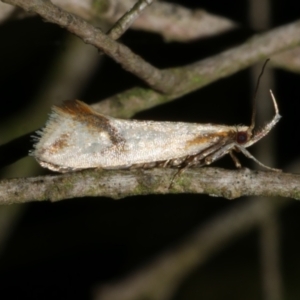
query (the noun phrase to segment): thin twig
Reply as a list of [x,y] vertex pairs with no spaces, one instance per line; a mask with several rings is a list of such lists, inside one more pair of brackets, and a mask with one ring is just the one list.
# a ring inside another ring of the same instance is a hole
[[108,32],[109,37],[115,40],[117,40],[132,24],[141,14],[148,6],[154,2],[154,0],[139,0],[133,7],[120,18]]
[[175,179],[171,189],[169,189],[171,179],[176,171],[175,169],[125,170],[114,170],[110,171],[96,170],[87,170],[57,175],[51,175],[28,178],[7,179],[0,181],[0,204],[24,203],[34,201],[43,201],[47,200],[54,201],[78,197],[90,196],[94,197],[99,196],[103,196],[118,199],[134,195],[181,193],[196,193],[233,199],[243,196],[279,196],[300,199],[300,175],[273,172],[253,171],[246,169],[234,171],[207,167],[209,168],[190,169]]
[[278,67],[286,70],[291,72],[300,73],[300,47],[296,47],[296,48],[289,50],[274,56],[272,59],[271,63],[276,67]]

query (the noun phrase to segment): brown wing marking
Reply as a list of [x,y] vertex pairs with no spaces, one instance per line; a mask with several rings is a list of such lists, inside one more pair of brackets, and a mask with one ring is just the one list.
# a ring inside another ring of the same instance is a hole
[[222,140],[234,139],[236,135],[236,132],[232,130],[228,130],[228,131],[219,132],[215,133],[211,133],[207,134],[199,135],[192,139],[187,141],[186,144],[186,148],[188,148],[191,146],[193,146],[203,144],[214,144],[219,142]]
[[106,132],[109,136],[109,137],[113,144],[118,144],[126,142],[119,134],[117,129],[113,126],[111,124],[109,119],[93,110],[90,106],[78,100],[69,100],[64,102],[61,106],[55,106],[54,109],[57,113],[65,113],[69,115],[77,121],[81,123],[86,124],[89,128],[89,130],[100,132]]

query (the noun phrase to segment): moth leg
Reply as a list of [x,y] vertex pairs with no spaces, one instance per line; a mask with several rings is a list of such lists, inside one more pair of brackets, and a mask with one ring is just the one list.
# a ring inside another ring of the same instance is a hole
[[166,168],[168,165],[170,161],[171,160],[167,160],[163,163],[162,168]]
[[[180,163],[179,168],[175,173],[172,178],[169,186],[169,190],[172,187],[174,180],[176,177],[181,175],[186,169],[190,167],[192,162],[194,161],[194,157],[192,156],[186,156],[183,161]],[[166,161],[169,163],[173,161],[171,160]]]
[[266,169],[272,171],[281,172],[282,170],[274,168],[269,167],[265,165],[259,161],[253,156],[243,147],[237,144],[236,147],[238,149],[247,157],[250,159],[251,159],[257,163],[257,164]]
[[169,190],[171,188],[176,177],[181,175],[185,170],[191,167],[196,165],[201,166],[206,165],[206,163],[198,163],[202,160],[218,148],[219,148],[219,145],[217,144],[209,148],[198,154],[191,156],[187,156],[183,162],[178,170],[176,171],[171,180],[171,182],[169,186]]
[[[219,158],[227,153],[229,148],[232,148],[232,143],[229,145],[225,145],[225,144],[224,140],[220,142],[215,144],[205,149],[201,152],[195,155],[191,156],[186,160],[186,165],[183,167],[191,167],[196,165],[199,167],[210,164],[211,163],[218,158]],[[226,149],[224,153],[223,152],[224,147]],[[220,155],[216,155],[214,154],[219,154],[217,153],[221,153]]]
[[233,152],[234,151],[229,151],[229,153],[232,159],[233,160],[236,167],[236,168],[240,168],[242,167],[240,162],[238,158],[237,158]]
[[183,167],[177,170],[173,176],[172,178],[169,186],[168,189],[171,189],[172,186],[175,178],[178,176],[180,176],[188,167],[186,166],[184,167]]
[[214,152],[207,156],[204,160],[204,165],[208,165],[215,161],[216,160],[222,157],[232,150],[234,148],[234,144],[231,143],[231,144],[226,145],[222,147],[218,150]]
[[[196,165],[200,167],[210,164],[210,163],[226,154],[232,147],[233,149],[233,145],[232,143],[224,146],[224,145],[226,141],[221,141],[207,148],[201,152],[195,155],[187,156],[181,165],[179,169],[173,176],[171,180],[171,182],[169,186],[169,190],[171,188],[176,177],[179,176],[188,168]],[[168,162],[172,163],[172,159]]]

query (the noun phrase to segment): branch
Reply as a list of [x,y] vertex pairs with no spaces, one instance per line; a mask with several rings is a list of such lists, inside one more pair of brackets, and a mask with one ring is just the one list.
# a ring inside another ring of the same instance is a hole
[[179,93],[186,93],[186,90],[190,92],[211,82],[217,79],[223,78],[233,74],[238,71],[242,70],[263,59],[272,57],[272,55],[288,49],[293,48],[300,44],[300,20],[269,31],[266,33],[255,36],[240,46],[231,49],[223,52],[220,54],[192,64],[173,70],[180,74],[185,75],[185,80],[175,89]]
[[129,48],[115,41],[105,34],[99,29],[88,23],[82,19],[65,11],[54,5],[48,0],[1,0],[3,2],[18,6],[28,11],[37,13],[44,19],[50,23],[54,23],[66,29],[80,38],[86,43],[94,46],[112,58],[117,62],[121,64],[123,68],[139,77],[153,88],[165,92],[170,92],[173,85],[173,77],[163,78],[165,74],[151,65],[132,52]]
[[177,170],[173,169],[153,169],[145,170],[141,169],[129,170],[113,170],[109,171],[99,170],[87,170],[57,175],[51,175],[28,178],[7,179],[0,181],[0,204],[24,203],[34,201],[46,201],[44,200],[56,201],[78,197],[83,197],[88,196],[97,197],[102,196],[117,199],[135,195],[181,193],[196,193],[233,199],[243,196],[279,196],[300,199],[300,175],[272,172],[254,171],[247,169],[243,169],[234,171],[208,167],[207,168],[189,169],[175,179],[171,189],[169,187],[172,178]]
[[257,36],[244,44],[231,50],[226,51],[221,54],[202,61],[191,64],[184,67],[161,70],[154,67],[135,54],[127,47],[111,39],[101,31],[83,20],[60,9],[52,4],[48,1],[34,0],[2,0],[2,1],[16,5],[28,10],[34,11],[48,21],[60,25],[81,38],[87,43],[93,45],[122,65],[125,69],[139,77],[143,80],[151,87],[158,91],[178,97],[204,86],[213,81],[230,75],[238,71],[246,68],[258,61],[269,57],[273,54],[292,48],[300,44],[300,21],[295,22],[278,28]]
[[[122,13],[130,8],[135,2],[135,0],[126,0],[122,1],[116,0],[107,0],[106,4],[106,8],[96,2],[82,1],[81,2],[68,0],[52,0],[53,3],[58,6],[87,20],[93,21],[95,15],[111,23],[115,22],[120,18],[121,25],[118,21],[109,32],[109,36],[113,39],[118,39],[130,25],[134,29],[140,29],[161,34],[168,41],[172,40],[184,42],[218,34],[236,28],[238,24],[225,18],[211,14],[201,9],[189,9],[173,3],[157,2],[148,8],[146,14],[139,15],[147,6],[146,4],[147,0],[140,0],[129,12],[122,16]],[[299,72],[298,50],[291,50],[275,56],[272,60],[273,65],[297,73]],[[0,23],[12,17],[19,17],[20,13],[16,13],[16,9],[11,5],[0,2]],[[32,16],[32,13],[26,16]]]

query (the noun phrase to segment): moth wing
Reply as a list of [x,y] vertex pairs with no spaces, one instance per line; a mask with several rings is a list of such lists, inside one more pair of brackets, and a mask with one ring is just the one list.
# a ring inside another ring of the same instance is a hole
[[163,122],[128,120],[121,120],[102,115],[94,111],[87,105],[77,100],[65,102],[62,107],[54,107],[46,126],[42,131],[37,132],[38,136],[34,151],[31,153],[39,162],[43,166],[53,170],[62,172],[72,170],[97,167],[104,168],[125,168],[137,164],[151,163],[161,161],[165,161],[197,154],[221,141],[225,144],[231,142],[233,128],[228,126],[206,124],[204,125],[191,123],[173,122]]
[[[117,130],[126,142],[122,156],[124,161],[131,161],[131,164],[136,163],[144,163],[158,161],[164,161],[187,156],[194,155],[212,146],[221,141],[225,144],[232,141],[232,131],[235,128],[228,128],[228,126],[206,124],[204,125],[192,123],[174,122],[164,122],[125,120],[114,119],[111,123]],[[134,163],[131,158],[131,157],[134,157]]]

